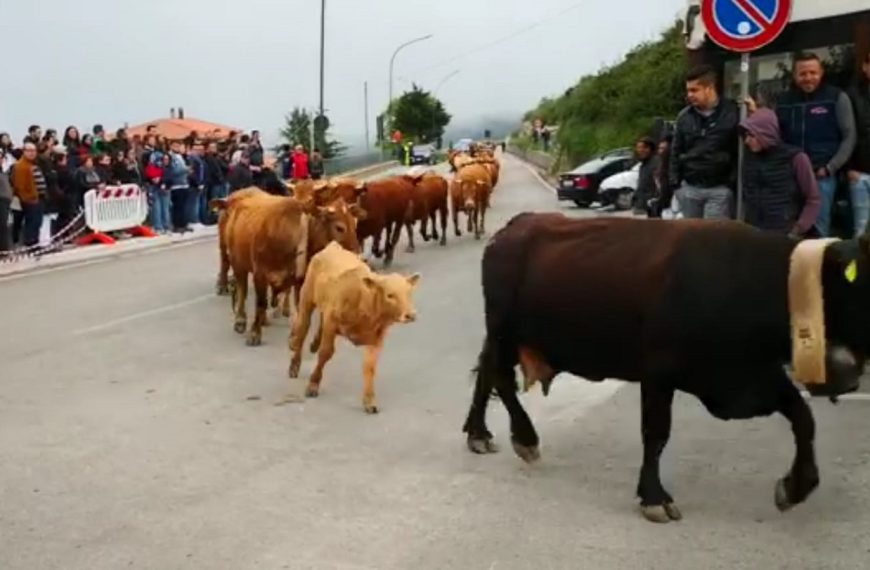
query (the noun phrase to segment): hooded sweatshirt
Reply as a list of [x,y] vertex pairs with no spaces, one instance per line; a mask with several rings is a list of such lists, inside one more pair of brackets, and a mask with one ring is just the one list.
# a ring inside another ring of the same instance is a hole
[[[795,223],[795,228],[799,233],[804,234],[812,228],[818,217],[821,204],[821,197],[812,164],[807,154],[794,147],[794,155],[791,161],[791,167],[797,188],[804,197],[803,207]],[[758,110],[740,124],[742,130],[751,134],[759,141],[763,150],[757,154],[757,158],[763,163],[771,159],[775,151],[786,149],[781,137],[778,118],[775,112],[767,108],[763,108]]]

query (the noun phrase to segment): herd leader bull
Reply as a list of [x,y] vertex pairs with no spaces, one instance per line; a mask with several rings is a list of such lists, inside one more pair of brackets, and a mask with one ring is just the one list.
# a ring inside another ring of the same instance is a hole
[[[509,413],[512,447],[519,457],[530,464],[539,458],[539,437],[517,394],[515,367],[519,364],[526,378],[526,388],[539,381],[546,396],[554,377],[564,371],[595,382],[610,378],[640,383],[643,457],[636,493],[644,516],[655,523],[681,519],[681,513],[660,480],[659,463],[671,432],[672,403],[676,390],[695,396],[714,417],[723,420],[747,419],[780,413],[790,422],[797,450],[790,471],[775,484],[775,504],[781,512],[805,501],[820,483],[814,448],[815,424],[811,410],[785,369],[793,355],[789,293],[790,263],[798,243],[779,234],[764,233],[735,221],[597,219],[573,220],[560,214],[521,213],[493,236],[482,258],[482,281],[485,304],[486,337],[478,361],[473,399],[463,428],[470,451],[483,454],[497,451],[484,417],[490,394],[495,391]],[[870,344],[870,241],[866,234],[859,238],[820,246],[816,268],[821,268],[817,306],[824,329],[818,345],[819,360],[827,363],[826,382],[808,386],[811,395],[832,398],[856,390]]]

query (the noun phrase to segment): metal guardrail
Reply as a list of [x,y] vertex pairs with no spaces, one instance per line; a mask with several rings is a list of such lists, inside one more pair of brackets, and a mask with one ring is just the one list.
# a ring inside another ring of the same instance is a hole
[[556,159],[550,154],[535,150],[525,150],[513,145],[508,145],[506,150],[509,153],[519,157],[528,162],[548,172],[550,172],[553,167]]
[[361,169],[381,163],[386,162],[383,154],[379,151],[340,157],[332,159],[324,160],[324,168],[325,174],[330,176],[345,172]]

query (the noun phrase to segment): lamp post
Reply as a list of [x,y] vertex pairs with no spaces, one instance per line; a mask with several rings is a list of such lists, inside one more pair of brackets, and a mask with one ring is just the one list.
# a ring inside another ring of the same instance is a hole
[[325,18],[326,0],[321,0],[321,18],[320,41],[320,70],[319,115],[323,115],[324,111],[324,82],[325,38]]
[[[394,62],[397,55],[402,49],[412,44],[426,40],[434,36],[431,33],[408,41],[398,46],[393,53],[390,60],[389,71],[389,80],[388,103],[388,111],[393,99],[393,72]],[[392,130],[392,125],[389,120],[389,111],[387,114],[387,121],[390,126],[388,132]]]

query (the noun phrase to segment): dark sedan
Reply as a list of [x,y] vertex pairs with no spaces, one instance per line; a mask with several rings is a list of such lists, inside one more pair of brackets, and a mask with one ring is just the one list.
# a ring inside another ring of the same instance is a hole
[[557,188],[558,199],[572,201],[579,207],[587,207],[599,200],[598,190],[601,183],[606,178],[630,168],[635,161],[632,150],[628,148],[622,148],[611,151],[582,164],[573,170],[559,175],[559,184]]

